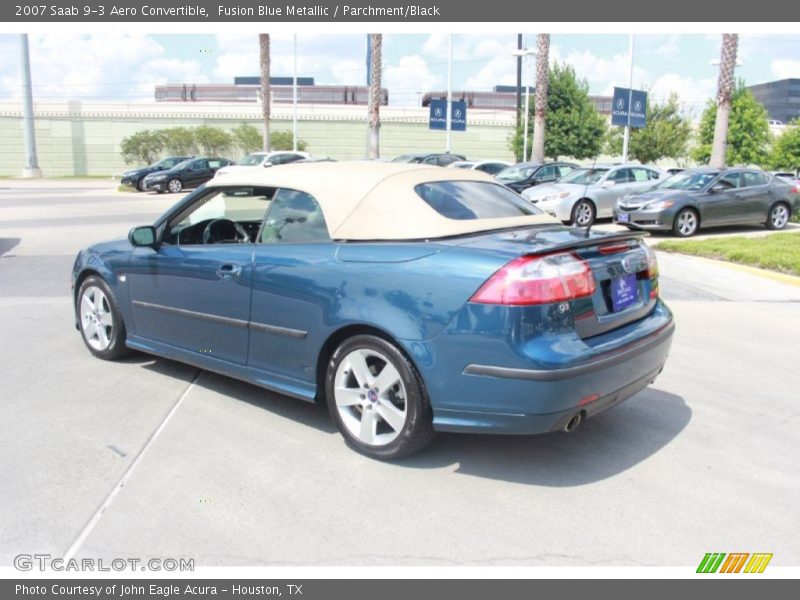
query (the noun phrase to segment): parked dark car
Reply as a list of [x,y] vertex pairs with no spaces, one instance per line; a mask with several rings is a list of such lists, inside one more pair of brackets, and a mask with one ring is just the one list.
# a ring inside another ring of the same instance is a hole
[[466,157],[462,155],[449,153],[417,153],[413,154],[408,154],[400,155],[391,161],[395,163],[415,163],[438,166],[447,166],[452,163],[458,161],[465,161]]
[[166,192],[179,193],[185,188],[195,188],[212,179],[218,170],[223,167],[234,164],[233,160],[218,157],[210,158],[203,157],[185,160],[168,170],[150,174],[146,176],[143,184],[146,190],[151,190],[160,193]]
[[168,170],[174,167],[178,164],[194,157],[184,156],[174,156],[164,158],[148,166],[130,170],[123,172],[120,184],[129,186],[141,191],[145,191],[144,182],[145,177],[151,173]]
[[785,228],[792,214],[800,210],[800,196],[792,185],[778,177],[757,169],[747,169],[737,168],[722,170],[704,168],[684,171],[665,180],[649,191],[619,199],[614,209],[614,222],[636,229],[672,231],[677,237],[691,237],[702,227],[748,224],[765,224],[767,228],[776,230]]
[[548,183],[554,183],[574,169],[578,168],[578,164],[563,162],[551,162],[547,163],[525,162],[508,167],[495,176],[500,183],[519,193],[533,186]]
[[[568,228],[481,172],[362,161],[298,163],[244,173],[234,179],[217,178],[186,196],[153,224],[133,228],[126,239],[93,245],[77,254],[72,274],[75,323],[89,351],[100,359],[121,358],[130,348],[181,361],[300,399],[325,404],[348,445],[369,456],[388,460],[409,454],[430,443],[436,431],[519,434],[574,430],[584,420],[634,395],[655,380],[667,359],[674,327],[671,313],[659,297],[655,253],[642,241],[643,233],[590,231]],[[607,434],[620,437],[623,414]],[[103,368],[92,368],[92,379],[103,379]],[[643,425],[639,417],[629,425],[633,431]],[[140,366],[130,363],[119,368],[134,370]]]

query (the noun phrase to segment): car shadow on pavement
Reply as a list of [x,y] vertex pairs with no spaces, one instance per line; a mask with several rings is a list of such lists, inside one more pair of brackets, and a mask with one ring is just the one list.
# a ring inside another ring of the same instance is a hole
[[[523,484],[552,487],[568,487],[584,485],[618,475],[646,460],[675,439],[691,420],[692,412],[681,396],[650,387],[624,402],[588,420],[574,432],[524,436],[441,433],[431,445],[413,456],[389,463],[393,467],[416,469],[446,468],[456,465],[455,473]],[[324,404],[313,404],[277,393],[225,376],[203,370],[195,385],[219,395],[245,402],[280,417],[328,434],[339,435]],[[137,353],[123,361],[157,372],[191,381],[199,369],[178,362]],[[341,443],[341,452],[354,452]]]
[[0,237],[0,256],[7,253],[19,244],[22,238],[4,238]]
[[676,438],[691,420],[692,411],[680,396],[654,388],[648,388],[625,402],[588,420],[574,432],[527,436],[441,434],[432,446],[420,453],[396,463],[408,468],[440,468],[457,464],[456,473],[523,484],[553,487],[568,487],[584,485],[618,475],[649,458]]

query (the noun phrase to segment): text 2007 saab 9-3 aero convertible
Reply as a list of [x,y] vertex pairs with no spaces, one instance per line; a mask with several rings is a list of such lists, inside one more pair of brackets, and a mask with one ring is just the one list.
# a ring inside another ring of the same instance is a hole
[[293,164],[251,173],[231,174],[189,194],[150,226],[135,227],[126,240],[97,244],[78,253],[72,274],[77,325],[89,350],[98,358],[115,359],[132,349],[181,361],[308,401],[324,401],[348,445],[367,455],[385,460],[407,455],[425,446],[437,431],[530,434],[573,429],[585,419],[635,394],[654,380],[667,359],[674,327],[670,311],[659,297],[656,258],[637,232],[603,233],[565,226],[481,172],[402,164],[354,162]]

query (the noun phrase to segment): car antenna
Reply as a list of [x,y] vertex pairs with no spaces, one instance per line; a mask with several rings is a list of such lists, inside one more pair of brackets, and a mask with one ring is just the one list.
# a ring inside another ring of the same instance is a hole
[[[587,176],[586,181],[583,197],[584,196],[585,198],[588,191],[589,182],[589,178],[594,170],[596,165],[597,159],[597,155],[595,155],[590,172]],[[586,226],[585,233],[585,237],[588,238],[591,230],[592,225],[594,220]]]

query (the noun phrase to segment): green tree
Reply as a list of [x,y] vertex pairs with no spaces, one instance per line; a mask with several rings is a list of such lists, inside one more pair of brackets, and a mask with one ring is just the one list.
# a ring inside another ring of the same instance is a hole
[[169,154],[181,156],[188,156],[197,152],[197,146],[192,129],[185,127],[174,127],[161,130],[165,140],[164,147]]
[[218,128],[206,125],[202,125],[193,129],[194,140],[203,153],[210,156],[219,155],[229,148],[233,145],[233,139],[232,135],[225,131]]
[[784,131],[777,139],[774,144],[768,161],[770,166],[774,169],[792,170],[796,171],[800,170],[800,117],[789,124]]
[[243,153],[247,154],[261,149],[263,145],[262,133],[253,125],[243,123],[232,130],[231,134],[233,138],[233,145]]
[[136,163],[142,163],[151,164],[156,161],[165,144],[164,136],[161,131],[153,130],[141,130],[121,140],[120,147],[123,158],[127,164]]
[[[681,114],[677,95],[673,94],[664,104],[651,104],[648,96],[646,109],[647,119],[646,127],[631,130],[629,150],[629,157],[642,163],[652,163],[663,158],[669,158],[678,159],[686,156],[688,140],[691,134],[691,124],[689,119]],[[612,127],[606,136],[605,152],[612,155],[620,155],[622,151],[622,127]]]
[[[545,155],[550,158],[569,157],[583,159],[597,156],[601,151],[606,130],[605,120],[599,113],[589,97],[588,84],[585,80],[579,80],[572,66],[556,64],[550,69],[547,102],[547,118],[545,132]],[[517,155],[521,155],[523,143],[523,129],[519,128],[510,138],[510,147]],[[534,116],[535,105],[530,107],[532,120]]]
[[[284,151],[293,150],[293,145],[292,132],[287,130],[288,131],[272,131],[270,135],[270,146],[273,151],[283,150]],[[297,150],[304,151],[307,149],[308,145],[304,140],[298,139],[297,142]]]
[[[768,157],[768,148],[770,141],[770,135],[768,123],[768,114],[765,108],[740,81],[732,96],[728,126],[726,164],[731,165],[766,164]],[[692,158],[701,163],[708,163],[711,155],[716,118],[717,104],[710,100],[702,116],[698,132],[698,143],[691,152]]]

